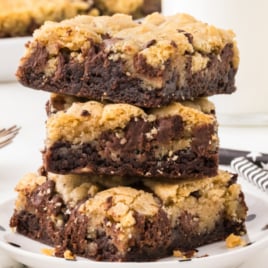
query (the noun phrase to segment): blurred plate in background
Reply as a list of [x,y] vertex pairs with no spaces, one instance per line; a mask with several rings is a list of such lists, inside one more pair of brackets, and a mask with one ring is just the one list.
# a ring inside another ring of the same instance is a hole
[[25,48],[25,44],[32,39],[30,38],[32,37],[15,37],[13,38],[0,38],[0,82],[4,82],[17,80],[16,79],[15,72],[16,72],[20,59],[24,54]]

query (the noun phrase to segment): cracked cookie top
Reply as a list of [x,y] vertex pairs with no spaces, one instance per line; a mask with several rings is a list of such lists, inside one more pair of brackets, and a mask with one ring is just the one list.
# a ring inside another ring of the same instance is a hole
[[146,63],[157,69],[161,70],[168,60],[174,60],[179,56],[189,54],[193,55],[192,68],[193,73],[201,70],[207,65],[208,59],[205,54],[217,53],[223,49],[227,44],[233,44],[234,47],[233,66],[238,67],[239,58],[234,33],[230,30],[226,30],[220,29],[197,20],[193,17],[187,14],[178,14],[166,17],[158,13],[154,13],[144,18],[141,22],[134,21],[131,16],[120,14],[116,14],[112,16],[105,16],[95,17],[82,15],[72,19],[63,21],[59,23],[51,22],[47,22],[38,30],[34,34],[34,41],[47,47],[49,54],[53,55],[57,54],[60,49],[67,48],[73,51],[84,51],[95,44],[103,44],[106,51],[109,51],[109,59],[115,61],[121,59],[131,61],[134,55],[144,58]]

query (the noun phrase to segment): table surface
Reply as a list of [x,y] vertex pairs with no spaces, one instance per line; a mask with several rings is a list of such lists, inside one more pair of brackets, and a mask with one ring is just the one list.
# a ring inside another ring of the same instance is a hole
[[[14,188],[19,179],[25,174],[29,172],[35,172],[42,164],[41,151],[44,143],[45,133],[45,123],[46,119],[45,108],[46,101],[48,100],[49,94],[45,92],[24,88],[16,82],[10,83],[0,83],[0,112],[1,116],[0,123],[0,128],[4,127],[7,128],[14,124],[21,127],[19,134],[10,145],[0,149],[0,203],[16,196],[15,195]],[[219,125],[219,129],[220,143],[221,147],[237,149],[258,151],[268,153],[268,126],[256,127],[230,127]],[[268,255],[268,249],[264,249],[258,256],[254,256],[254,262],[248,262],[240,267],[244,268],[255,267],[262,268],[267,267]],[[0,252],[0,264],[1,262],[1,254]]]

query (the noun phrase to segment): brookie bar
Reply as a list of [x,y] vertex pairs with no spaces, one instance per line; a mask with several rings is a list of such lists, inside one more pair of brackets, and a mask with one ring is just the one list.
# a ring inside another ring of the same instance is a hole
[[7,37],[26,36],[30,36],[36,28],[40,27],[44,22],[48,20],[57,21],[74,17],[79,14],[88,14],[93,5],[93,1],[89,0],[20,0],[14,0],[8,1],[4,0],[0,0],[0,38]]
[[161,0],[101,0],[11,0],[13,1],[0,0],[0,38],[23,36],[28,36],[32,35],[33,31],[41,26],[46,21],[60,21],[66,19],[72,18],[79,14],[84,14],[96,16],[101,15],[111,15],[116,13],[120,13],[132,15],[135,18],[140,18],[156,11],[161,12]]
[[214,105],[206,99],[198,99],[192,102],[174,103],[164,107],[144,110],[138,107],[127,104],[105,104],[94,101],[81,102],[77,101],[72,102],[72,98],[59,95],[53,95],[48,105],[49,115],[46,124],[46,141],[43,153],[44,167],[50,172],[61,174],[75,173],[80,174],[85,173],[99,175],[109,175],[139,177],[161,177],[179,179],[185,177],[199,177],[216,175],[218,163],[218,145],[217,124],[214,113]]
[[199,97],[223,93],[232,93],[235,89],[234,80],[239,61],[238,51],[233,32],[222,30],[201,22],[186,14],[179,14],[168,17],[155,13],[146,17],[140,22],[135,21],[129,16],[120,14],[96,17],[88,16],[81,16],[58,23],[52,22],[47,22],[38,30],[34,34],[33,41],[27,45],[27,50],[20,63],[17,73],[18,80],[25,86],[41,90],[87,98],[91,100],[133,104],[140,107],[159,107],[177,101],[190,100]]
[[144,17],[144,16],[154,12],[160,12],[161,10],[161,0],[115,0],[94,0],[94,6],[99,11],[101,15],[112,15],[116,13],[128,14],[133,16],[133,18],[139,18]]
[[117,186],[107,189],[84,176],[72,175],[28,174],[17,185],[18,196],[14,212],[10,222],[15,231],[28,237],[48,244],[55,247],[56,256],[63,256],[65,251],[71,251],[73,254],[96,260],[117,261],[150,261],[172,255],[173,250],[192,250],[200,246],[217,241],[223,240],[231,233],[242,235],[246,233],[245,222],[247,210],[243,193],[236,181],[236,176],[220,170],[218,175],[214,177],[195,180],[187,180],[179,182],[145,180],[136,187]]

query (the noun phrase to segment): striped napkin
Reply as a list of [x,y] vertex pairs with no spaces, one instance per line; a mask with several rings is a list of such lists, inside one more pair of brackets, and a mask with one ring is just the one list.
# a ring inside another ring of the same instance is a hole
[[256,186],[260,189],[268,193],[268,162],[263,162],[263,154],[259,153],[251,152],[247,154],[247,155],[234,158],[230,163],[231,166],[240,176]]

